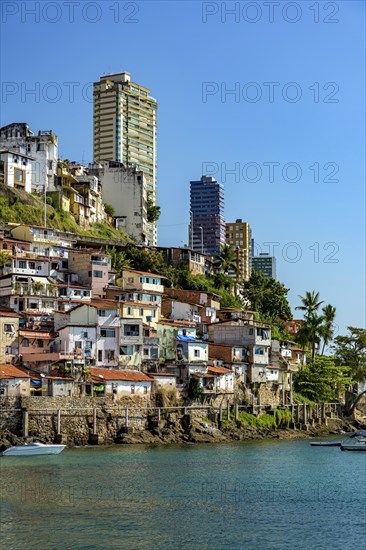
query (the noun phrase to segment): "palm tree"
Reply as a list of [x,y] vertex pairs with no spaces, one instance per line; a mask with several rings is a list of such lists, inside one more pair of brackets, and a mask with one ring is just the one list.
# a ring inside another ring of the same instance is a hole
[[308,346],[311,347],[312,361],[314,361],[315,357],[316,349],[316,345],[320,343],[320,340],[323,335],[323,331],[324,327],[323,323],[324,321],[324,316],[318,316],[317,314],[313,314],[309,319],[305,321],[301,327],[296,335],[296,339],[298,343],[304,347]]
[[224,244],[220,246],[219,251],[217,255],[215,264],[217,270],[222,272],[227,275],[230,271],[238,272],[238,260],[235,249],[232,245]]
[[305,312],[305,321],[309,320],[317,311],[319,307],[324,301],[319,301],[319,292],[312,291],[312,292],[307,291],[305,297],[299,296],[300,300],[301,298],[302,305],[295,308],[296,310],[300,310]]
[[326,346],[332,339],[334,331],[334,321],[336,314],[336,308],[328,303],[327,305],[322,308],[324,319],[324,323],[322,332],[323,344],[322,351],[322,355],[324,354],[324,350]]

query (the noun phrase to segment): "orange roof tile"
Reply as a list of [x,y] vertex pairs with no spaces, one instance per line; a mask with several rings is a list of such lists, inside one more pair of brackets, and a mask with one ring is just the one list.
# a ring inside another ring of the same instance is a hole
[[12,378],[10,379],[19,378],[32,378],[22,370],[19,368],[13,365],[0,365],[0,379],[7,379]]
[[94,380],[96,379],[110,381],[114,381],[118,380],[125,381],[153,381],[147,374],[139,371],[132,371],[100,368],[91,367],[91,374]]
[[208,371],[213,373],[222,374],[232,374],[232,371],[228,369],[222,368],[223,367],[208,366]]

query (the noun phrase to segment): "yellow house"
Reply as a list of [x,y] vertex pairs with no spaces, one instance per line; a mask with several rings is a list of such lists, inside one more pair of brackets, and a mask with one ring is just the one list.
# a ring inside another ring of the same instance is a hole
[[118,302],[120,309],[120,317],[128,319],[141,319],[143,322],[148,324],[152,327],[156,328],[156,324],[159,322],[161,315],[161,309],[160,304],[155,303],[151,303],[139,301],[120,301]]

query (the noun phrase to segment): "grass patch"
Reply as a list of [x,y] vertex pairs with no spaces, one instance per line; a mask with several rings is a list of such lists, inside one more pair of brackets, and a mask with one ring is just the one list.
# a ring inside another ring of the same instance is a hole
[[[43,196],[35,194],[31,194],[19,189],[14,189],[4,185],[0,185],[0,218],[3,223],[11,223],[43,226],[44,222],[44,207]],[[47,227],[66,232],[75,233],[80,235],[117,240],[122,240],[126,242],[134,242],[133,239],[123,232],[118,230],[106,222],[97,222],[87,229],[82,229],[78,224],[70,213],[53,208],[49,203],[46,211]]]
[[[244,428],[249,428],[261,430],[262,429],[269,429],[288,428],[292,418],[290,410],[277,408],[273,412],[272,414],[266,413],[258,417],[244,411],[239,411],[238,415],[238,419],[242,424]],[[227,411],[223,411],[223,422],[224,426],[229,427],[234,421],[234,411],[231,412],[228,419]]]
[[310,407],[314,409],[315,409],[316,405],[316,403],[308,398],[304,396],[299,393],[295,392],[293,392],[293,399],[294,403],[301,404],[306,404]]

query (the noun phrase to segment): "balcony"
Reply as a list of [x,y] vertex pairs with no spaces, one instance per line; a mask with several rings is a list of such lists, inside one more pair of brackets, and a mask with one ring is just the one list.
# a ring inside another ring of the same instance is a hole
[[7,296],[11,295],[28,296],[51,297],[55,298],[58,297],[58,291],[57,287],[51,286],[40,286],[33,284],[28,284],[14,283],[10,286],[5,288],[0,288],[0,296]]

